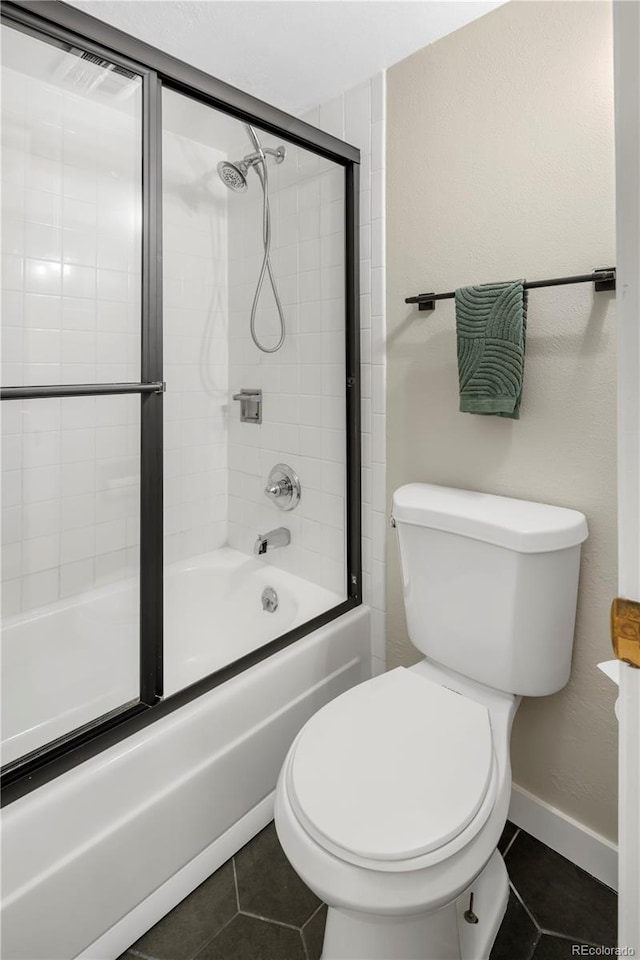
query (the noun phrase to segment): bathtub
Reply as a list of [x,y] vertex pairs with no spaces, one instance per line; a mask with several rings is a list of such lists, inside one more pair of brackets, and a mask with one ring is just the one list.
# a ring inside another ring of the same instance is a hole
[[[139,688],[139,617],[138,580],[121,581],[4,621],[2,635],[2,763],[7,763],[116,708],[137,699]],[[212,553],[167,566],[164,578],[164,693],[167,697],[340,603],[344,597],[226,546]],[[273,614],[262,609],[261,594],[267,585],[276,590],[279,602]]]
[[[10,960],[109,960],[114,959],[272,819],[275,782],[287,749],[304,722],[323,704],[371,675],[369,609],[361,605],[7,806],[2,817],[2,956]],[[337,603],[335,595],[261,561],[226,548],[167,569],[165,589],[166,694],[173,692]],[[126,690],[118,686],[137,651],[137,610],[135,586],[121,583],[12,621],[4,677],[17,668],[17,685],[26,681],[27,655],[39,684],[70,652],[42,639],[57,617],[56,640],[71,643],[79,664],[36,715],[23,703],[22,726],[4,731],[11,749],[19,750],[82,716],[82,710],[95,717],[97,702],[81,698],[82,680],[97,655],[109,651],[100,696],[124,697]],[[266,585],[275,588],[280,602],[274,614],[262,610],[261,595]],[[73,619],[93,626],[74,643],[69,626]]]

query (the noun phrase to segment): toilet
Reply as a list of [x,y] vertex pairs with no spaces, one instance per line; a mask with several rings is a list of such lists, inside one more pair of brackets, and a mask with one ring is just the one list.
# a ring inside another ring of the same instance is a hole
[[579,574],[580,546],[589,533],[584,515],[569,509],[423,483],[401,486],[393,496],[392,520],[398,536],[409,637],[425,658],[411,668],[397,668],[354,687],[319,710],[302,728],[285,758],[276,789],[275,824],[283,850],[299,876],[328,906],[322,960],[477,960],[488,957],[509,899],[507,871],[497,847],[507,816],[511,791],[510,736],[513,719],[522,696],[545,696],[560,690],[569,679]]

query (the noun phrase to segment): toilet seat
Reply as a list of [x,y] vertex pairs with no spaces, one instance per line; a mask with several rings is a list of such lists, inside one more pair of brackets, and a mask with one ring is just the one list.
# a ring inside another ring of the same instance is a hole
[[300,824],[322,847],[349,862],[381,870],[415,869],[426,857],[465,835],[465,843],[478,833],[491,813],[495,797],[496,766],[489,713],[485,705],[400,667],[356,687],[329,703],[308,721],[292,748],[286,774],[287,795]]

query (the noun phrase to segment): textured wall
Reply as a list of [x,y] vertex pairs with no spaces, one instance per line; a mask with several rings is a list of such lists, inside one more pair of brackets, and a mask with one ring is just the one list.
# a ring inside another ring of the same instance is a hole
[[[616,836],[616,727],[611,686],[596,669],[597,662],[609,657],[608,608],[616,587],[615,368],[614,298],[582,285],[531,291],[524,394],[520,422],[458,413],[453,302],[439,303],[434,313],[420,313],[404,304],[403,297],[427,290],[448,291],[460,285],[523,277],[534,279],[580,273],[615,262],[611,7],[603,2],[510,3],[389,69],[387,91],[388,491],[408,481],[426,480],[578,508],[587,515],[591,535],[584,547],[572,677],[567,689],[552,697],[522,702],[511,741],[515,782],[607,837]],[[396,543],[391,539],[388,552],[389,666],[412,663],[419,656],[406,637]]]

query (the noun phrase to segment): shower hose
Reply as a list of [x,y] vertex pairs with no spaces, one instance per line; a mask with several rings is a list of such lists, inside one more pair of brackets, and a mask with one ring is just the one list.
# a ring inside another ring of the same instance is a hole
[[[270,260],[271,234],[271,219],[268,184],[268,175],[266,157],[260,147],[261,161],[255,164],[255,169],[261,183],[263,198],[262,233],[264,254],[251,309],[250,324],[251,336],[255,345],[264,353],[274,353],[278,351],[285,341],[286,333],[284,314]],[[256,314],[259,300],[266,274],[268,274],[280,320],[280,337],[276,345],[272,347],[267,347],[261,343],[256,332]]]

